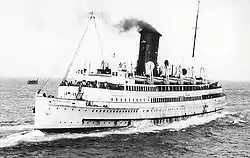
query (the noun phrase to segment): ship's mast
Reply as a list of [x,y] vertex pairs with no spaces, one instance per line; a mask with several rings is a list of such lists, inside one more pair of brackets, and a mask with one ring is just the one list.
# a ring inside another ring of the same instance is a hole
[[86,33],[87,32],[90,21],[93,20],[94,22],[94,24],[96,32],[98,39],[98,41],[101,47],[101,55],[102,59],[104,59],[103,54],[103,49],[101,43],[101,41],[99,33],[97,29],[96,18],[94,10],[93,12],[92,10],[89,14],[89,19],[88,17],[87,25],[84,31],[78,44],[77,48],[71,61],[68,67],[64,77],[62,80],[62,81],[66,80],[67,76],[68,77],[70,70],[77,55],[79,51],[81,44]]
[[197,28],[198,20],[199,9],[199,5],[200,1],[198,1],[198,6],[196,20],[195,31],[194,36],[194,40],[193,49],[192,58],[194,58],[195,49],[196,39]]
[[62,80],[63,81],[65,81],[69,74],[70,70],[77,55],[82,42],[85,35],[88,29],[89,24],[91,19],[92,19],[94,18],[93,11],[89,13],[89,17],[87,23],[87,25],[84,31],[78,44],[77,48],[71,61],[68,67],[64,77]]

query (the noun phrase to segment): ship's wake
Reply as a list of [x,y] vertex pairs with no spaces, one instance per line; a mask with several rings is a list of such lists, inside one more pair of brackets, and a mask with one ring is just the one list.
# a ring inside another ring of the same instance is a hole
[[140,121],[132,124],[130,127],[117,129],[112,129],[105,131],[97,131],[89,133],[74,133],[52,134],[47,134],[42,132],[38,130],[34,130],[32,125],[28,125],[22,126],[23,125],[7,127],[9,126],[1,127],[0,128],[0,132],[2,132],[2,134],[4,130],[12,131],[16,132],[6,136],[2,136],[0,139],[0,148],[15,146],[22,143],[27,142],[36,142],[53,141],[61,139],[74,139],[88,137],[104,137],[108,135],[117,134],[135,134],[153,132],[159,132],[163,130],[177,131],[181,130],[185,130],[185,129],[190,127],[194,127],[198,125],[201,125],[225,116],[230,114],[232,113],[226,112],[221,112],[223,113],[218,113],[211,115],[204,116],[202,117],[196,116],[189,118],[186,120],[175,122],[169,124],[155,125],[153,124],[149,121]]

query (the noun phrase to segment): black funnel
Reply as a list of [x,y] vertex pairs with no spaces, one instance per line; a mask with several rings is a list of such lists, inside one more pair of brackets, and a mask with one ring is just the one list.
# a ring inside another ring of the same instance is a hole
[[143,76],[146,74],[145,69],[145,64],[150,61],[152,61],[153,62],[155,66],[153,70],[153,75],[156,76],[158,75],[157,68],[157,61],[158,53],[159,39],[162,35],[158,32],[154,30],[152,30],[144,29],[138,32],[141,34],[140,39],[139,58],[138,56],[136,71],[136,75]]

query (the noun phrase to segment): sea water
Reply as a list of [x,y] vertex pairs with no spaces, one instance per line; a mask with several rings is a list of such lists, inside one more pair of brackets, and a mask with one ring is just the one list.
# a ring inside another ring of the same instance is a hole
[[[250,157],[250,83],[244,82],[223,82],[224,91],[227,96],[227,105],[222,112],[202,117],[195,116],[185,120],[162,125],[155,125],[147,121],[136,122],[129,127],[104,131],[98,131],[87,133],[77,133],[47,134],[33,129],[34,119],[34,115],[32,111],[35,93],[42,85],[43,81],[36,85],[30,85],[26,84],[27,79],[0,79],[0,157],[158,157]],[[59,81],[51,79],[44,91],[56,96]]]

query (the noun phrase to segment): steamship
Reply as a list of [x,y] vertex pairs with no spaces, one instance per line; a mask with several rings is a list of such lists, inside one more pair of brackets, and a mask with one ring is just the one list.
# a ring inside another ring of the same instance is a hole
[[34,80],[29,80],[28,79],[27,84],[38,84],[38,79]]
[[[87,68],[77,69],[75,73],[76,77],[71,80],[67,78],[69,68],[58,89],[58,97],[42,93],[44,86],[36,92],[35,105],[35,129],[47,132],[83,132],[93,130],[127,127],[139,121],[146,120],[150,123],[158,125],[162,124],[166,124],[196,116],[202,116],[221,111],[226,103],[226,97],[222,90],[222,86],[217,82],[208,81],[205,76],[197,76],[194,71],[194,67],[187,69],[181,66],[174,67],[166,59],[162,67],[158,66],[158,52],[159,40],[162,35],[155,30],[144,28],[139,31],[140,35],[139,57],[135,68],[131,67],[130,70],[126,64],[120,64],[116,67],[111,67],[109,63],[105,62],[101,62],[101,67],[94,72],[90,72]],[[93,12],[88,20],[95,20]],[[198,20],[198,11],[197,16],[196,20]]]

